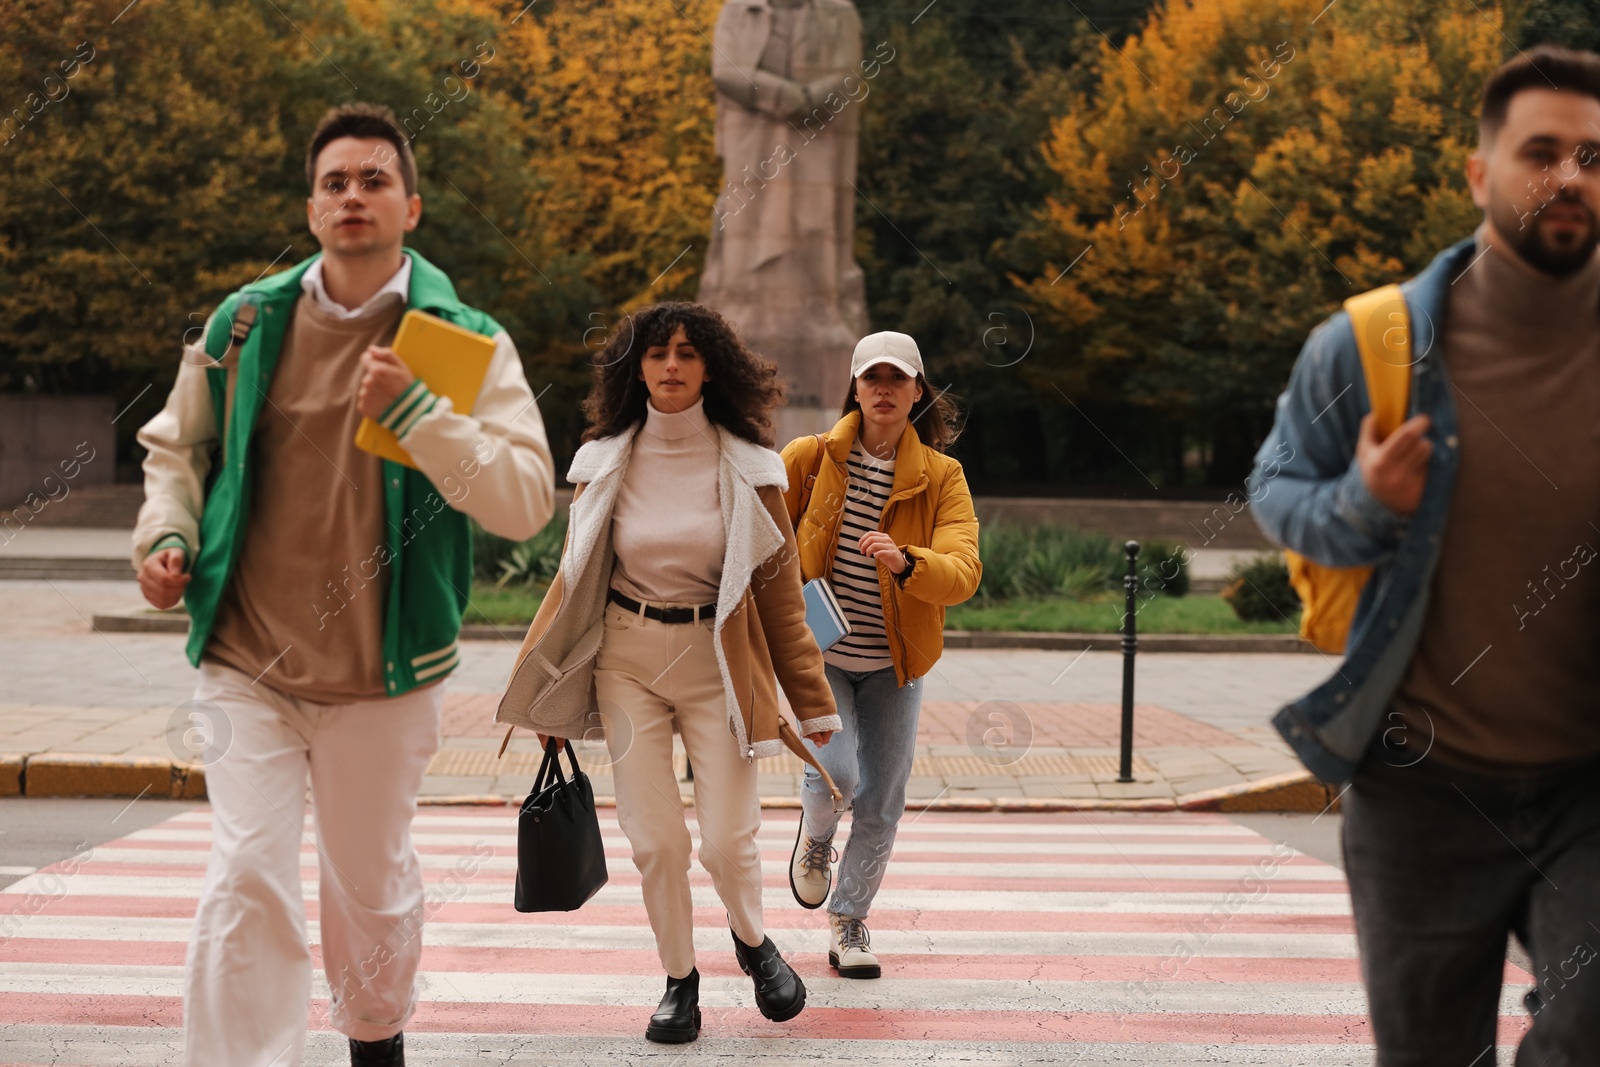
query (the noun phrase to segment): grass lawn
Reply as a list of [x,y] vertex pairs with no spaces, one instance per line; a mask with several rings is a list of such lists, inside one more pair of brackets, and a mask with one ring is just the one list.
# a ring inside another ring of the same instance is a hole
[[541,584],[534,587],[520,586],[499,587],[492,583],[476,582],[463,623],[490,623],[498,625],[515,624],[525,627],[538,609],[547,586]]
[[[948,610],[946,624],[949,629],[1109,633],[1119,632],[1123,599],[1119,596],[1092,603],[1059,598],[1015,599],[984,607],[971,602]],[[1138,630],[1147,633],[1236,634],[1245,633],[1293,633],[1297,622],[1251,623],[1241,622],[1220,596],[1190,596],[1179,598],[1158,596],[1144,602],[1138,612]],[[491,583],[476,584],[465,622],[525,626],[537,610],[545,587],[497,587]]]
[[[1118,596],[1101,601],[1085,602],[1061,598],[1020,598],[984,606],[971,602],[947,610],[946,625],[947,629],[1098,633],[1120,632],[1124,599]],[[1159,595],[1142,602],[1137,611],[1138,632],[1201,634],[1293,633],[1297,629],[1298,617],[1274,622],[1244,622],[1237,618],[1229,605],[1218,596],[1191,595],[1177,598]]]

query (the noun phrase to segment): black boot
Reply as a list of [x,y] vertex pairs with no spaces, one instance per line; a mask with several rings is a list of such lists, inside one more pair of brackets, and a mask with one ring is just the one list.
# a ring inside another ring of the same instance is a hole
[[764,1017],[775,1022],[789,1021],[804,1009],[806,996],[805,988],[800,978],[782,958],[770,937],[765,937],[759,947],[751,947],[743,943],[737,935],[733,934],[736,956],[742,970],[753,978],[757,1006]]
[[683,979],[667,978],[666,991],[646,1029],[647,1040],[665,1043],[685,1043],[695,1041],[701,1028],[701,1012],[698,1006],[699,974],[696,967]]
[[349,1042],[352,1067],[404,1067],[403,1033],[397,1033],[392,1038],[376,1041],[361,1041],[351,1038]]

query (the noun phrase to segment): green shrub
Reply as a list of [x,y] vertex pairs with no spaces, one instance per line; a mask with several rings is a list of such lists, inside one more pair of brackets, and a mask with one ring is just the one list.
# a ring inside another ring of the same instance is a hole
[[1282,556],[1278,554],[1264,554],[1238,564],[1230,571],[1230,580],[1220,595],[1232,606],[1236,615],[1243,621],[1276,621],[1293,617],[1301,609],[1299,598],[1290,584],[1288,570]]
[[1119,587],[1123,566],[1120,548],[1104,535],[1056,525],[1023,526],[991,522],[980,529],[979,549],[984,568],[977,598],[987,602],[1027,596],[1061,596],[1080,600],[1097,598]]
[[538,534],[524,542],[518,543],[489,533],[473,522],[474,574],[476,580],[501,585],[532,585],[546,583],[553,579],[558,569],[568,523],[567,510],[559,508],[551,520]]
[[1141,596],[1158,591],[1168,596],[1181,597],[1187,595],[1190,589],[1189,554],[1186,546],[1164,541],[1154,540],[1142,544],[1138,559],[1138,572]]
[[983,601],[995,601],[1007,599],[1014,595],[1020,566],[1028,551],[1031,533],[1025,528],[995,524],[982,524],[979,534],[979,553],[983,568],[976,598]]

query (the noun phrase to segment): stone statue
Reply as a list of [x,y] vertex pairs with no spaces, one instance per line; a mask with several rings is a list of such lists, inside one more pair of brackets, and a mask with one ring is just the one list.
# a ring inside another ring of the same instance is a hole
[[699,299],[728,317],[749,347],[775,361],[789,385],[789,407],[778,428],[780,447],[790,436],[830,427],[849,386],[848,359],[857,340],[868,332],[862,271],[852,256],[860,102],[866,95],[859,15],[850,0],[727,0],[715,29],[711,70],[717,93],[716,146],[727,180],[717,200]]

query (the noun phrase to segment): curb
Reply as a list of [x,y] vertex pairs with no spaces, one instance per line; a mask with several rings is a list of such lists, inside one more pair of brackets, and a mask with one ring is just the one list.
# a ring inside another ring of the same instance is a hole
[[[907,800],[906,811],[1025,814],[1106,811],[1143,813],[1184,811],[1205,812],[1316,813],[1339,810],[1337,804],[1329,805],[1329,788],[1307,776],[1285,775],[1279,777],[1295,781],[1282,783],[1272,779],[1177,797],[1128,799],[1106,798],[940,798],[929,800]],[[418,797],[418,806],[520,806],[520,798],[469,794]],[[801,802],[795,797],[761,797],[759,806],[764,810],[800,810]],[[596,807],[615,807],[614,796],[595,796]],[[693,795],[684,793],[681,798],[685,807],[693,807]]]
[[[1137,651],[1144,652],[1257,653],[1311,653],[1315,648],[1295,634],[1204,635],[1200,634],[1140,634],[1137,638]],[[1120,651],[1122,636],[1117,633],[1049,633],[1018,631],[972,631],[950,630],[944,633],[944,648],[995,649],[1026,649],[1060,651],[1077,651],[1097,647],[1106,651]]]
[[17,796],[23,795],[23,773],[27,760],[23,755],[0,755],[0,797]]
[[[1250,812],[1317,813],[1339,810],[1338,794],[1306,772],[1296,772],[1232,786],[1166,798],[1117,799],[1113,798],[943,797],[907,800],[906,810],[981,813],[1053,813],[1099,811],[1140,812]],[[0,754],[0,796],[49,797],[160,797],[198,801],[206,798],[204,766],[160,758],[58,753],[32,755]],[[420,806],[518,806],[522,798],[485,794],[419,796]],[[761,797],[760,806],[767,810],[799,810],[801,801],[794,797]],[[597,806],[615,807],[615,797],[596,796]],[[684,805],[693,806],[693,794],[682,794]]]
[[[1089,811],[1169,812],[1179,809],[1173,798],[1155,798],[1131,800],[1090,798],[1076,799],[1000,798],[939,798],[931,800],[907,800],[906,811],[960,812],[969,813],[1043,813]],[[418,806],[467,806],[518,807],[522,802],[519,797],[465,794],[457,795],[422,796],[418,798]],[[763,810],[801,810],[801,800],[791,797],[761,797],[759,803]],[[595,796],[596,807],[615,807],[615,797]],[[683,793],[681,800],[685,807],[693,808],[693,795]]]
[[1225,787],[1193,793],[1178,798],[1177,805],[1181,810],[1196,812],[1339,812],[1342,790],[1336,791],[1307,772],[1291,772],[1252,782],[1240,787]]
[[[0,755],[0,768],[6,769],[5,781],[0,784],[0,794],[33,797],[142,797],[148,795],[173,799],[202,799],[206,796],[203,766],[159,758],[57,753],[44,753],[30,756]],[[8,792],[7,788],[14,784],[17,792]],[[13,765],[16,769],[14,783],[11,776]]]
[[0,580],[126,580],[135,574],[128,558],[76,557],[0,557]]
[[[1050,633],[1015,631],[975,631],[951,630],[944,632],[945,648],[1077,651],[1097,647],[1109,652],[1121,649],[1120,633]],[[1141,634],[1138,638],[1139,652],[1238,653],[1311,653],[1315,648],[1295,634],[1215,635],[1177,634]],[[184,634],[188,632],[188,618],[183,612],[151,613],[93,614],[92,627],[96,632]],[[512,624],[505,628],[475,623],[461,626],[461,640],[506,640],[520,642],[527,624]]]
[[141,633],[186,634],[189,628],[188,614],[180,611],[158,612],[152,610],[148,613],[114,614],[95,614],[91,616],[92,631],[103,633]]

